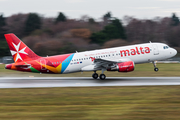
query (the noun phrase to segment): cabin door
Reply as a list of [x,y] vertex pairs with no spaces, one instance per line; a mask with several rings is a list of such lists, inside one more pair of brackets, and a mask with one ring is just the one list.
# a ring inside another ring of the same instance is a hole
[[40,60],[41,66],[41,70],[46,70],[46,61],[43,59]]
[[159,53],[158,46],[157,45],[153,45],[153,47],[154,55],[158,55]]

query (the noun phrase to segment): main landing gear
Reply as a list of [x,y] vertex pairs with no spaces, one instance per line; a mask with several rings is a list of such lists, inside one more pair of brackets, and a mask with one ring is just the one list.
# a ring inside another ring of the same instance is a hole
[[98,75],[95,70],[95,73],[92,74],[92,77],[95,79],[99,78],[98,77]]
[[156,63],[154,61],[152,62],[154,66],[154,71],[157,72],[160,70],[156,67]]
[[[99,78],[102,80],[106,79],[106,76],[107,75],[103,74],[106,69],[102,69],[102,74],[100,74]],[[98,78],[98,74],[96,72],[95,70],[92,76],[95,80],[96,79]]]
[[105,74],[100,74],[100,79],[103,80],[106,78]]

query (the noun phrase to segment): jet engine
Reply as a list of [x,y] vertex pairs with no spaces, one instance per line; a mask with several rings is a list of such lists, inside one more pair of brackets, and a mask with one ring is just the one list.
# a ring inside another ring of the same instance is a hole
[[125,72],[129,72],[133,71],[135,66],[133,61],[126,61],[128,62],[117,63],[116,66],[112,67],[106,70],[108,71],[112,71]]

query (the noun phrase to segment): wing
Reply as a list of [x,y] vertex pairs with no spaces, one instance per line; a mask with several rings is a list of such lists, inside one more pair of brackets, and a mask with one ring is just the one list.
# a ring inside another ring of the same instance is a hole
[[121,62],[132,61],[129,59],[112,59],[114,60],[110,59],[103,59],[97,58],[99,59],[94,59],[94,69],[98,70],[104,68],[108,69],[109,68],[113,67],[117,65],[117,63],[123,63]]
[[129,59],[112,59],[114,60],[110,59],[106,59],[96,58],[96,59],[91,57],[91,58],[93,62],[93,64],[86,66],[80,69],[83,71],[88,71],[99,70],[112,68],[118,65],[116,64],[118,63],[127,62],[128,61],[132,61]]

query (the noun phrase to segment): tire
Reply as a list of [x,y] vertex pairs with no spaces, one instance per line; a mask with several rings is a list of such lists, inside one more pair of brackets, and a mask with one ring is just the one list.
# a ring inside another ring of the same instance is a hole
[[157,72],[160,70],[158,68],[154,68],[154,71]]
[[95,73],[91,76],[95,79],[99,78],[98,77],[98,74],[96,73]]
[[100,77],[101,80],[105,80],[106,78],[107,77],[103,74],[101,74]]

